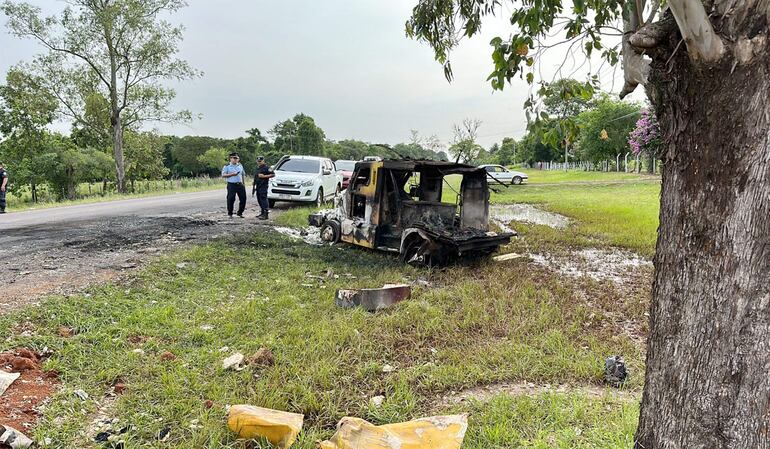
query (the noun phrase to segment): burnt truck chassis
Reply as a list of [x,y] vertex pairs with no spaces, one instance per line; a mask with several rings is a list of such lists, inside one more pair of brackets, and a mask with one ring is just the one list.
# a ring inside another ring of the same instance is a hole
[[[309,224],[321,228],[321,239],[333,243],[341,241],[369,248],[398,253],[404,262],[414,265],[442,265],[462,257],[484,256],[493,253],[499,246],[509,243],[513,233],[498,233],[489,230],[489,193],[486,171],[470,165],[436,161],[387,160],[358,162],[349,185],[334,209],[314,213],[309,216]],[[461,175],[462,179],[455,203],[441,202],[445,186],[451,188],[444,178],[451,175]]]

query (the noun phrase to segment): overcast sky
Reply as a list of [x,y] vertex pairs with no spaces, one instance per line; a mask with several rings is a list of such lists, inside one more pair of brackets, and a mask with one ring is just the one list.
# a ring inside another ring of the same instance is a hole
[[[147,125],[164,133],[237,137],[253,126],[265,130],[301,111],[312,116],[330,139],[339,140],[353,138],[371,142],[395,143],[408,140],[412,128],[426,136],[437,134],[445,143],[452,139],[452,125],[468,117],[482,120],[479,142],[486,147],[506,136],[518,137],[524,133],[526,122],[522,107],[529,91],[525,82],[517,80],[503,92],[493,92],[486,79],[492,68],[490,39],[497,35],[507,36],[511,29],[502,21],[486,23],[481,36],[465,41],[451,56],[456,80],[448,84],[428,45],[405,38],[404,25],[416,0],[215,0],[189,0],[189,6],[174,16],[173,21],[184,24],[186,31],[179,55],[205,74],[199,79],[178,85],[176,107],[202,114],[201,119],[187,126]],[[42,49],[31,41],[23,41],[9,35],[4,27],[0,37],[0,71],[4,74],[9,67],[23,60],[29,60]],[[616,91],[622,87],[622,74],[607,70],[602,73],[606,88],[610,89],[614,78]],[[48,12],[60,10],[64,4],[62,0],[32,0]],[[558,54],[552,54],[542,68],[549,77],[563,58]]]

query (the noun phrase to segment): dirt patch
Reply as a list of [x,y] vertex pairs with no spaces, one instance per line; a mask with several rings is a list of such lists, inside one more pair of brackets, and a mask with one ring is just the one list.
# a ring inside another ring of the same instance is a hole
[[52,223],[0,230],[0,283],[3,287],[3,294],[0,300],[0,315],[36,303],[37,299],[46,295],[75,293],[90,285],[128,279],[135,270],[150,260],[189,243],[201,243],[224,235],[256,229],[256,222],[252,220],[222,218],[221,214],[201,213],[191,216],[130,216],[103,218],[92,221]]
[[607,396],[614,399],[627,400],[640,400],[642,391],[632,390],[625,390],[593,385],[558,385],[544,384],[540,385],[527,382],[520,383],[501,383],[475,387],[458,392],[452,392],[437,399],[434,404],[434,408],[443,409],[469,401],[475,401],[486,402],[499,395],[522,396],[536,396],[548,393],[563,394],[577,393],[590,398],[601,398]]
[[41,409],[47,400],[56,390],[58,386],[57,373],[42,371],[42,363],[45,356],[24,348],[0,353],[0,369],[7,372],[21,374],[0,397],[0,423],[13,427],[27,434],[33,429],[41,413]]
[[548,254],[530,254],[531,259],[536,263],[552,270],[562,275],[575,278],[588,277],[597,281],[610,281],[619,285],[635,280],[635,273],[652,269],[652,262],[640,256],[630,252],[616,249],[611,250],[591,249],[585,249],[578,251],[572,252],[567,256]]

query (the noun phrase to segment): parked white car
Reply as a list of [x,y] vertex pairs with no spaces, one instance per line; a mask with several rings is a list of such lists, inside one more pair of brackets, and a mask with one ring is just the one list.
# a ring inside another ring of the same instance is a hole
[[487,165],[481,165],[480,168],[484,168],[489,174],[488,179],[488,184],[497,183],[519,185],[528,179],[527,175],[521,172],[509,170],[509,169],[500,165],[494,165],[491,164]]
[[332,200],[341,190],[342,176],[330,159],[313,156],[289,156],[281,159],[274,169],[275,177],[271,179],[268,190],[268,198],[271,208],[278,201],[315,203],[320,207],[324,202]]

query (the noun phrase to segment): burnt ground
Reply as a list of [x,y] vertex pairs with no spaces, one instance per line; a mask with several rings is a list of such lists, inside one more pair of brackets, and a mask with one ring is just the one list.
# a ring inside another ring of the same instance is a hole
[[226,217],[222,192],[216,191],[93,204],[10,214],[0,217],[0,313],[6,313],[33,303],[44,295],[72,293],[92,284],[121,279],[149,260],[186,244],[204,242],[220,236],[256,230],[256,202],[249,198],[245,219]]

